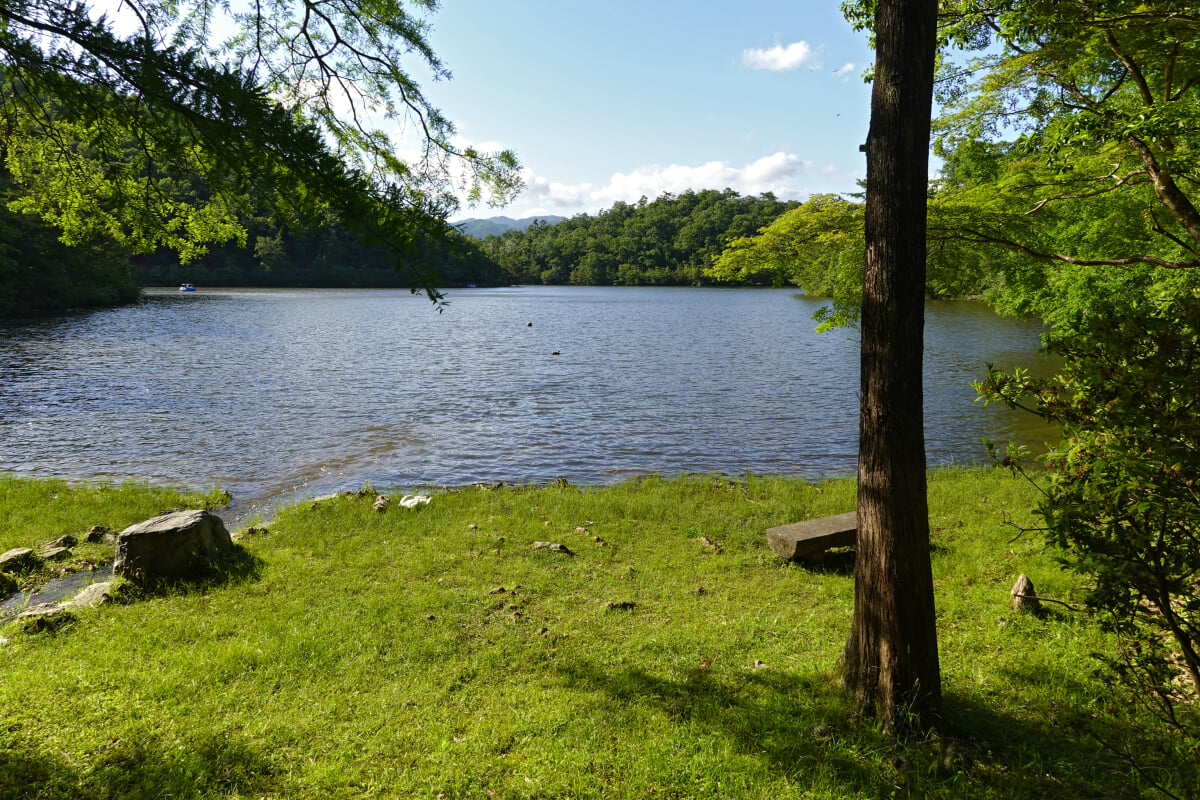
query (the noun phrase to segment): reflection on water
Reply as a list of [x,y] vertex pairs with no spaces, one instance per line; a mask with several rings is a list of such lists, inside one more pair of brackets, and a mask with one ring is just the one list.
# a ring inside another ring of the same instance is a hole
[[[361,486],[453,485],[480,481],[601,483],[643,472],[755,472],[821,476],[853,472],[857,440],[857,336],[852,330],[815,335],[811,315],[820,304],[785,290],[660,289],[542,287],[459,291],[441,315],[423,298],[388,290],[205,290],[194,293],[150,292],[141,305],[0,326],[0,471],[79,478],[130,478],[202,488],[217,483],[232,491],[243,512],[288,496]],[[930,463],[982,461],[981,437],[1037,441],[1046,434],[1016,414],[977,405],[969,381],[980,378],[985,360],[1008,366],[1036,361],[1038,326],[996,316],[978,304],[931,304],[927,315],[926,402]]]

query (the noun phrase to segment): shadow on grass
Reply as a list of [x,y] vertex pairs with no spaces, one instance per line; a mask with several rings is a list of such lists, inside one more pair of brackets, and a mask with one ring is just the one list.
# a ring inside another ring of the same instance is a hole
[[272,763],[263,753],[237,736],[201,731],[189,734],[183,742],[156,740],[148,736],[127,740],[109,739],[86,763],[70,760],[49,748],[35,748],[19,741],[0,739],[0,799],[33,798],[40,800],[139,800],[144,798],[255,795],[279,792],[278,776]]
[[[1066,726],[1051,713],[1009,714],[973,697],[947,697],[948,733],[890,740],[870,720],[854,719],[842,692],[824,675],[806,676],[770,669],[744,674],[718,675],[696,672],[682,679],[665,678],[636,667],[614,672],[595,664],[577,663],[559,668],[569,686],[579,691],[600,693],[610,701],[630,707],[656,707],[678,721],[702,725],[797,785],[832,782],[845,796],[956,797],[1047,797],[1130,798],[1145,790],[1130,777],[1129,765],[1104,752],[1087,731],[1124,739],[1128,733],[1116,722],[1089,718],[1086,725]],[[1056,679],[1041,673],[1038,682]]]
[[209,568],[190,578],[132,578],[122,591],[120,600],[134,602],[143,597],[183,594],[229,585],[236,585],[259,580],[265,562],[236,543],[233,550]]

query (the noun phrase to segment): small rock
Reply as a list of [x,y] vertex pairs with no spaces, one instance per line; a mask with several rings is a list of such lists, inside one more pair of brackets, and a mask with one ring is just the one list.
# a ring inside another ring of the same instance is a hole
[[574,531],[585,534],[591,534],[588,528],[581,526],[576,526]]
[[86,543],[98,543],[104,540],[108,536],[109,532],[106,526],[100,525],[94,525],[89,530],[85,537]]
[[576,555],[571,550],[561,543],[541,542],[539,541],[532,544],[531,549],[537,550],[540,549],[547,549],[552,552],[561,553],[565,555],[572,556]]
[[73,548],[78,544],[78,540],[73,536],[69,534],[66,534],[46,544],[45,547],[46,549],[59,547],[64,548]]
[[266,525],[252,525],[244,529],[231,534],[231,539],[236,542],[246,538],[259,535],[263,535],[269,533],[269,527]]
[[20,572],[36,568],[41,561],[32,548],[23,547],[10,550],[0,555],[0,572]]
[[65,607],[52,603],[38,603],[30,606],[16,617],[22,631],[27,632],[37,632],[54,629],[69,619],[70,615]]
[[1033,583],[1026,574],[1021,574],[1010,591],[1013,609],[1018,612],[1026,611],[1035,615],[1040,614],[1042,610],[1039,600],[1036,595]]
[[37,554],[40,558],[46,561],[56,561],[65,559],[71,555],[71,551],[69,547],[59,546],[52,546],[42,550]]
[[111,598],[110,590],[113,582],[99,582],[85,587],[76,597],[62,605],[66,608],[95,607],[102,604]]
[[373,502],[373,510],[380,512],[385,511],[391,500],[385,495],[381,495]]

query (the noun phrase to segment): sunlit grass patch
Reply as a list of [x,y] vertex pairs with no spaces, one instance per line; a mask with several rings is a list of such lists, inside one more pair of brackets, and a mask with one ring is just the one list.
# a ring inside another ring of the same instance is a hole
[[[930,498],[943,676],[953,736],[888,743],[868,720],[854,720],[835,682],[835,665],[850,625],[854,579],[843,558],[816,569],[784,563],[768,550],[763,532],[770,526],[854,509],[853,482],[719,477],[648,478],[612,487],[471,488],[436,493],[428,506],[375,511],[369,498],[343,497],[281,509],[266,533],[241,539],[257,567],[252,573],[81,614],[68,631],[13,637],[1,650],[0,704],[10,710],[0,738],[0,782],[21,797],[731,797],[1130,797],[1146,789],[1073,725],[1105,702],[1088,653],[1107,645],[1094,627],[1065,610],[1034,619],[1010,612],[1008,591],[1020,571],[1032,575],[1040,592],[1069,601],[1075,588],[1033,537],[1016,538],[1005,518],[1023,519],[1033,490],[1003,472],[932,472]],[[533,547],[535,541],[562,544],[574,555]]]

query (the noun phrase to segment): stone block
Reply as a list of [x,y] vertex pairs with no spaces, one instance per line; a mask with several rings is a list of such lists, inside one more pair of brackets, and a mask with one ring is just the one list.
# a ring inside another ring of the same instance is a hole
[[807,520],[771,528],[766,532],[767,540],[773,552],[787,560],[819,560],[829,548],[852,546],[856,545],[857,525],[857,512],[853,512]]

